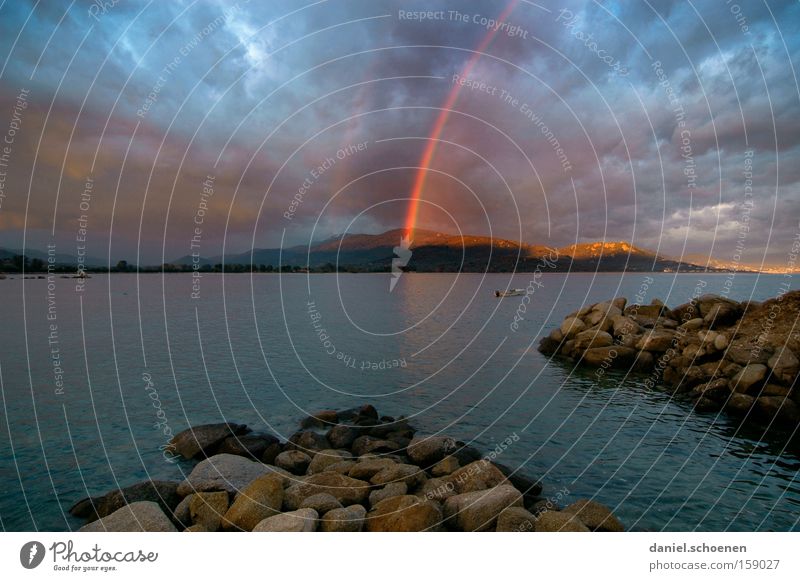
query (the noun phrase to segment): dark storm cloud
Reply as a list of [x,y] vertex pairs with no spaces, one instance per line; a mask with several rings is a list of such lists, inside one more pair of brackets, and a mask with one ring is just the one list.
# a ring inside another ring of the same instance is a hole
[[[93,254],[130,258],[141,249],[146,262],[186,255],[203,181],[213,174],[216,188],[204,225],[204,255],[256,246],[276,246],[285,232],[289,244],[307,241],[312,224],[319,222],[315,236],[335,235],[369,207],[352,228],[377,231],[403,225],[405,205],[383,201],[409,195],[425,141],[457,75],[488,33],[487,24],[508,5],[501,1],[380,2],[242,2],[120,3],[101,11],[88,1],[68,7],[47,3],[6,3],[0,11],[0,61],[8,61],[0,80],[0,113],[9,119],[19,88],[30,88],[32,102],[15,145],[0,217],[3,246],[18,246],[27,219],[29,245],[49,242],[57,196],[56,236],[68,253],[79,212],[75,202],[90,175],[99,192],[91,209]],[[797,3],[661,2],[573,2],[537,4],[520,0],[501,29],[469,76],[495,91],[463,88],[443,131],[427,182],[419,226],[455,230],[435,203],[454,215],[461,230],[527,240],[558,245],[598,238],[625,239],[672,254],[713,252],[718,260],[729,260],[741,230],[744,203],[752,198],[745,254],[748,260],[780,263],[797,228],[800,107],[796,74],[800,37],[789,25],[800,17]],[[745,196],[744,168],[751,149],[753,197]],[[437,19],[418,21],[400,15],[434,10]],[[291,220],[284,215],[301,188],[304,192]],[[338,160],[337,152],[361,142],[367,146]],[[330,158],[335,163],[304,184]]]

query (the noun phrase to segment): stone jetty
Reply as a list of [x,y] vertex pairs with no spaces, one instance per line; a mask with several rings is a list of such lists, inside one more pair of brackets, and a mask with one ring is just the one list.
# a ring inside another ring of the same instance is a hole
[[644,381],[650,387],[659,386],[690,398],[697,410],[714,412],[725,411],[759,423],[793,429],[800,423],[800,390],[797,386],[800,361],[800,291],[792,291],[763,302],[738,302],[718,295],[704,294],[671,309],[657,299],[648,305],[627,303],[625,297],[587,306],[567,316],[562,323],[540,342],[539,349],[543,354],[565,358],[575,364],[593,367],[599,376],[611,370],[646,374]]
[[545,498],[539,481],[496,461],[503,451],[519,440],[511,436],[487,454],[446,435],[419,435],[406,419],[379,415],[374,406],[366,405],[357,409],[321,412],[303,419],[300,430],[283,442],[271,435],[253,434],[245,425],[229,423],[198,426],[177,434],[171,442],[172,451],[195,464],[183,481],[144,481],[96,498],[85,498],[69,509],[72,515],[87,521],[80,531],[362,532],[483,531],[516,532],[560,532],[622,531],[624,527],[606,506],[590,499],[576,499],[565,506],[557,506],[562,494]]

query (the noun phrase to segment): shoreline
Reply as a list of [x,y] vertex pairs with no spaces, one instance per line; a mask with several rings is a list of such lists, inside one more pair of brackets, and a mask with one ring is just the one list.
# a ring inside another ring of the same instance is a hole
[[421,435],[402,417],[379,416],[374,406],[365,405],[358,409],[321,411],[302,420],[299,430],[283,443],[271,434],[255,434],[244,425],[227,423],[198,426],[180,432],[169,442],[172,453],[197,463],[183,482],[143,481],[100,497],[79,499],[68,512],[87,522],[79,531],[238,532],[421,532],[425,531],[554,532],[624,531],[624,526],[607,507],[592,499],[575,499],[565,506],[559,504],[570,495],[566,488],[544,495],[540,481],[499,462],[505,449],[520,442],[514,432],[487,454],[445,435]]

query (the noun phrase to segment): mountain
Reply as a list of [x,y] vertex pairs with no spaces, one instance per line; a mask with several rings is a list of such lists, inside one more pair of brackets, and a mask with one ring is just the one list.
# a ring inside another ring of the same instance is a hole
[[[415,230],[406,248],[410,257],[402,269],[421,272],[530,272],[538,268],[542,271],[631,271],[650,272],[673,271],[705,271],[703,266],[669,258],[624,242],[596,242],[575,244],[558,249],[481,236],[455,235],[425,230]],[[224,261],[225,265],[244,264],[319,268],[338,264],[341,269],[360,271],[391,271],[393,259],[398,259],[403,251],[404,230],[395,229],[379,234],[348,234],[331,238],[308,246],[303,245],[280,249],[254,249],[250,252],[226,255]],[[201,258],[201,264],[214,264],[223,262],[222,257]],[[172,264],[191,264],[191,257],[185,256]]]

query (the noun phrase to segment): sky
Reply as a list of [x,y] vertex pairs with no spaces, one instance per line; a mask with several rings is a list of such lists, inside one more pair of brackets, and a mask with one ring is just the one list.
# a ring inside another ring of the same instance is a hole
[[[792,244],[800,233],[800,2],[725,1],[555,2],[329,0],[248,2],[5,1],[0,9],[0,247],[44,249],[52,243],[60,253],[155,264],[195,252],[205,256],[320,240],[344,233],[376,233],[405,226],[416,179],[424,170],[416,227],[446,232],[485,235],[553,246],[592,241],[625,241],[675,257],[709,257],[727,264],[782,266],[792,262]],[[431,137],[437,138],[429,163],[420,164]],[[445,105],[450,104],[439,132],[432,133]]]

